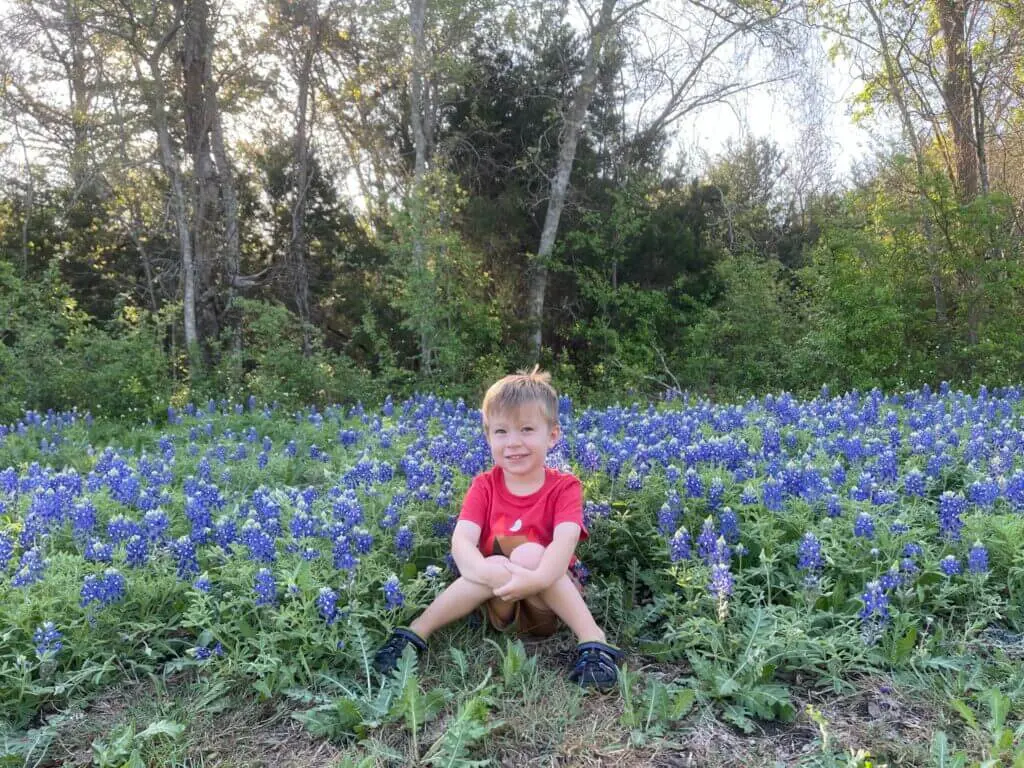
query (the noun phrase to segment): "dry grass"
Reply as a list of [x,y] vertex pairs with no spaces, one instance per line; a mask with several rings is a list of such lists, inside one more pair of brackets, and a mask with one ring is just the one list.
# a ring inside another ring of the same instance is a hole
[[[564,671],[571,656],[571,643],[557,640],[528,648],[538,657],[540,687],[525,697],[504,690],[492,702],[492,719],[503,722],[477,750],[477,756],[507,768],[679,768],[773,768],[777,766],[813,766],[821,755],[822,735],[806,709],[812,705],[827,722],[827,734],[833,751],[870,749],[877,766],[924,767],[932,732],[948,725],[937,720],[936,709],[917,695],[905,695],[891,680],[870,678],[854,681],[850,693],[838,694],[809,690],[792,693],[798,713],[793,723],[760,723],[760,731],[747,735],[716,718],[711,707],[699,707],[656,740],[632,734],[620,724],[623,704],[618,694],[602,695],[583,694],[565,680]],[[149,764],[235,768],[325,768],[366,761],[381,768],[415,765],[410,736],[400,725],[392,724],[373,730],[359,744],[336,744],[312,737],[291,715],[286,703],[259,703],[247,692],[213,690],[203,679],[184,676],[158,685],[148,681],[111,689],[94,698],[83,710],[63,716],[49,754],[49,765],[84,766],[92,765],[91,743],[133,722],[138,731],[159,718],[187,722],[187,730],[164,762]],[[454,715],[454,704],[419,732],[421,753],[444,734]],[[488,667],[493,677],[500,677],[500,659],[496,650],[476,660],[471,672],[482,680]],[[423,671],[423,687],[441,684],[443,654],[436,654]],[[668,665],[650,665],[643,673],[672,680],[680,671]]]

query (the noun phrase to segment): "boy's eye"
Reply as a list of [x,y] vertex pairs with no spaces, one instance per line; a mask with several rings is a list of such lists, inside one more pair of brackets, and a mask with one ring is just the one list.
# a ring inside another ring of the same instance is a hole
[[494,434],[505,434],[506,430],[502,428],[498,428],[494,429]]

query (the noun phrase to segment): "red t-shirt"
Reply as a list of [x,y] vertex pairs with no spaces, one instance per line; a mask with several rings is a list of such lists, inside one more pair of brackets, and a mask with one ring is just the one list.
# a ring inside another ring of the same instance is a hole
[[[562,522],[573,522],[581,527],[580,541],[586,540],[588,533],[583,523],[581,482],[574,475],[545,467],[545,479],[540,489],[526,496],[517,496],[510,493],[505,484],[501,467],[495,467],[474,477],[464,499],[459,519],[478,524],[482,530],[478,548],[485,557],[495,554],[508,555],[513,547],[525,541],[533,542],[546,547],[551,544],[555,527]],[[496,538],[506,544],[495,549]]]

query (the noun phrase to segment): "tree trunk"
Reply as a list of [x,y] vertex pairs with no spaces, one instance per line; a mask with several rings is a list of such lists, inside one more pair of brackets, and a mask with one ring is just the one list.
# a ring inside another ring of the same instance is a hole
[[948,310],[940,272],[940,268],[934,253],[932,219],[927,213],[930,202],[923,186],[926,168],[923,149],[914,127],[909,107],[899,82],[905,79],[905,75],[894,58],[890,49],[887,35],[880,15],[870,0],[865,0],[864,5],[875,24],[883,59],[889,90],[897,106],[904,135],[911,146],[915,161],[918,185],[918,193],[922,208],[922,224],[925,246],[929,261],[930,281],[932,287],[936,313],[936,321],[941,337],[945,335],[948,328]]
[[308,357],[311,352],[311,340],[309,336],[310,310],[307,258],[308,245],[305,230],[305,222],[307,206],[309,181],[309,150],[308,127],[309,101],[315,98],[313,91],[312,72],[315,51],[319,44],[319,21],[315,18],[309,18],[311,39],[307,41],[298,78],[297,120],[293,160],[295,171],[295,198],[291,213],[291,238],[289,249],[291,263],[291,279],[297,311],[303,326],[303,354]]
[[[425,112],[424,84],[426,65],[425,21],[427,0],[410,0],[410,24],[412,36],[412,59],[410,73],[410,124],[413,134],[415,152],[413,186],[410,209],[412,216],[412,243],[413,267],[419,276],[426,276],[427,270],[424,237],[424,210],[423,199],[428,156],[430,150],[425,122],[428,118]],[[433,372],[432,360],[433,352],[430,335],[425,324],[419,322],[419,354],[421,369],[428,377]],[[421,284],[417,287],[422,290],[425,285]]]
[[597,24],[593,28],[586,52],[580,83],[574,95],[560,135],[559,150],[555,172],[551,185],[545,218],[538,249],[531,272],[527,298],[528,349],[532,362],[538,362],[541,353],[543,341],[542,329],[548,274],[548,263],[552,256],[560,219],[566,200],[579,137],[585,117],[594,97],[603,45],[611,27],[616,0],[603,0]]
[[946,56],[946,69],[943,80],[943,97],[953,138],[956,193],[961,204],[969,202],[977,197],[979,184],[978,147],[974,131],[975,119],[972,104],[972,85],[970,73],[968,43],[966,36],[967,0],[936,0],[936,6],[942,31],[943,43]]
[[[192,366],[199,362],[195,357],[199,342],[196,308],[196,273],[187,205],[180,165],[172,147],[166,111],[166,91],[159,62],[160,52],[159,48],[147,61],[152,80],[151,113],[158,140],[161,162],[171,186],[171,207],[177,230],[182,269],[183,305],[185,341]],[[143,79],[139,71],[140,84]]]

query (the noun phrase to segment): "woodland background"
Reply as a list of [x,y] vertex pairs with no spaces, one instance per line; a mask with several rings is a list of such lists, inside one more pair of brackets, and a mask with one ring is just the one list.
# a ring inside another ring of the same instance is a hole
[[[24,409],[88,407],[98,415],[151,418],[192,399],[257,397],[289,404],[381,399],[419,389],[475,399],[488,380],[536,360],[553,371],[560,390],[598,403],[675,388],[728,397],[779,389],[901,388],[947,380],[967,385],[1016,381],[1024,358],[1024,300],[1021,267],[1024,208],[1024,4],[1019,0],[615,0],[533,3],[517,0],[261,0],[235,4],[196,0],[17,0],[0,6],[0,420],[12,420]],[[769,89],[789,102],[798,145],[786,149],[757,126],[713,155],[685,143],[680,125],[757,89]],[[836,141],[827,131],[823,49],[857,77],[852,107],[874,148],[847,176],[835,171]]]

